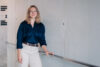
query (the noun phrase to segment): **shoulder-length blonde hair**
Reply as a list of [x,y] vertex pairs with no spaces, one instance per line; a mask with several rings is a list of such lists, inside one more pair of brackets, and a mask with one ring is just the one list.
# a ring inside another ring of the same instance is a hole
[[27,12],[26,19],[25,19],[29,25],[31,23],[30,20],[31,19],[30,16],[30,9],[34,7],[36,9],[37,13],[37,15],[35,19],[36,23],[40,23],[40,13],[37,7],[38,6],[32,5],[28,8]]

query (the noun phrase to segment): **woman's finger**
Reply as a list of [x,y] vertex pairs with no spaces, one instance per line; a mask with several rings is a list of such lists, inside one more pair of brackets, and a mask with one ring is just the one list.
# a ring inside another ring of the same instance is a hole
[[50,55],[54,55],[54,53],[53,52],[49,52]]
[[22,63],[22,58],[18,58],[19,63]]

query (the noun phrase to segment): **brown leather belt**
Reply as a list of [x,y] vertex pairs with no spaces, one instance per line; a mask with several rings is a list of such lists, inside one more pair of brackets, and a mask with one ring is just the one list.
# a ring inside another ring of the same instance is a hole
[[38,47],[38,44],[33,44],[25,42],[22,42],[26,45]]

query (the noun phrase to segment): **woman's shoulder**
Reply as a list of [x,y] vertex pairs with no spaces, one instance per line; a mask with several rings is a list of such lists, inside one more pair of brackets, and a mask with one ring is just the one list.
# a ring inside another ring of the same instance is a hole
[[40,23],[36,23],[38,24],[37,28],[39,32],[44,33],[45,31],[45,26],[41,21]]
[[20,25],[22,25],[22,26],[27,24],[27,22],[25,20],[21,22]]
[[41,22],[36,24],[40,25],[38,26],[44,27],[45,25]]
[[23,24],[27,24],[27,22],[28,21],[24,20],[20,23]]

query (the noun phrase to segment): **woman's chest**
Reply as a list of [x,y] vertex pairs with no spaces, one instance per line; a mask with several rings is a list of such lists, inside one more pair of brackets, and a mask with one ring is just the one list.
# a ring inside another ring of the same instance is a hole
[[24,35],[29,36],[33,36],[31,35],[38,36],[36,35],[40,34],[41,28],[37,26],[31,27],[33,26],[26,26],[24,29]]

